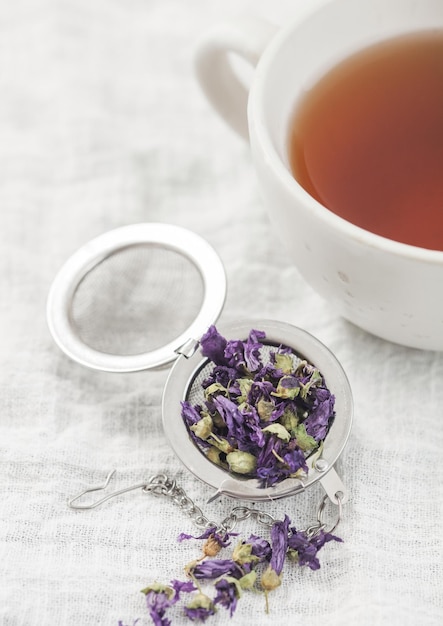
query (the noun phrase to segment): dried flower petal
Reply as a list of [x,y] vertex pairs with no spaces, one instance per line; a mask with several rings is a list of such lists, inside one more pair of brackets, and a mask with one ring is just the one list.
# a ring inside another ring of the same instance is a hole
[[202,337],[200,343],[202,352],[204,356],[208,357],[211,361],[217,365],[226,365],[228,364],[224,354],[227,342],[218,332],[213,324]]
[[320,530],[317,535],[309,538],[304,531],[297,532],[295,528],[292,528],[288,541],[289,555],[292,560],[296,560],[300,566],[307,565],[310,569],[315,570],[320,569],[320,563],[317,557],[317,552],[328,542],[332,540],[342,542],[340,538]]
[[182,416],[187,424],[190,425],[196,424],[201,418],[200,412],[201,408],[197,406],[193,406],[187,401],[183,401],[181,404],[181,412]]
[[226,532],[222,534],[217,532],[216,527],[210,527],[204,531],[201,535],[197,536],[189,535],[191,534],[181,533],[178,537],[178,541],[180,542],[184,540],[195,539],[195,540],[212,539],[218,543],[221,547],[225,547],[229,546],[231,542],[229,540],[230,537],[237,536],[237,533],[230,533]]
[[175,591],[174,602],[175,604],[180,598],[180,593],[189,593],[198,590],[191,581],[184,581],[172,580],[171,585]]
[[215,406],[220,413],[227,427],[228,431],[227,437],[231,444],[237,444],[239,448],[246,451],[255,446],[261,447],[264,442],[264,436],[260,427],[259,418],[256,412],[244,410],[243,413],[236,404],[231,400],[222,396],[218,396],[214,401]]
[[305,421],[306,431],[311,436],[317,441],[323,440],[326,436],[330,425],[330,421],[334,405],[334,397],[330,393],[328,396],[320,401],[316,407]]
[[205,561],[195,564],[192,568],[191,572],[195,579],[215,579],[225,575],[229,575],[240,579],[244,573],[237,563],[229,559],[224,559],[214,560],[206,559]]
[[251,330],[247,341],[245,347],[245,358],[247,367],[250,372],[254,372],[258,370],[262,365],[260,357],[261,340],[265,339],[266,335],[263,331],[255,330]]
[[272,395],[278,397],[292,400],[298,396],[300,392],[300,383],[298,379],[294,376],[286,375],[281,378],[278,383],[277,388]]
[[146,596],[147,607],[151,618],[155,626],[170,626],[171,622],[165,616],[166,610],[174,604],[173,595],[174,593],[172,588],[168,587],[164,587],[164,590],[157,591],[153,588],[145,588],[148,590],[143,590]]
[[259,537],[255,535],[251,534],[246,542],[252,546],[251,553],[258,557],[261,562],[269,558],[271,554],[271,547],[268,541]]
[[214,599],[214,604],[219,604],[230,611],[230,617],[232,617],[237,606],[237,602],[241,595],[239,582],[235,579],[229,578],[230,579],[223,578],[215,583],[215,586],[217,593]]
[[304,454],[300,449],[297,448],[284,454],[283,459],[288,468],[291,475],[297,473],[300,469],[306,472],[308,471],[306,460]]
[[262,429],[263,433],[270,433],[276,435],[280,439],[286,442],[290,442],[291,436],[284,426],[278,423],[274,423]]
[[271,538],[272,554],[270,562],[271,567],[279,576],[282,570],[288,546],[288,539],[290,519],[286,514],[284,520],[274,522],[271,528]]

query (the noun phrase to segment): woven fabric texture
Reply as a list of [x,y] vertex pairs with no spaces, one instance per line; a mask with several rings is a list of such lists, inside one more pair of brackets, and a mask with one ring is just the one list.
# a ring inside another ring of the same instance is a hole
[[[185,227],[204,237],[219,253],[227,273],[228,293],[221,318],[225,324],[241,319],[276,319],[299,326],[314,334],[335,353],[350,379],[356,412],[350,438],[338,468],[351,494],[338,532],[344,543],[329,543],[320,554],[321,570],[286,568],[282,585],[271,594],[269,615],[262,596],[245,592],[232,619],[223,608],[208,622],[216,625],[253,623],[257,626],[278,625],[442,626],[443,620],[443,354],[407,349],[375,338],[344,321],[306,283],[286,255],[262,205],[248,145],[227,128],[208,105],[194,78],[193,58],[196,41],[212,24],[239,13],[263,16],[283,25],[305,0],[272,0],[20,0],[0,5],[0,342],[0,623],[5,626],[113,626],[151,623],[140,590],[151,582],[183,578],[183,566],[200,554],[194,542],[176,543],[179,532],[198,533],[191,520],[167,499],[134,490],[90,511],[69,510],[66,499],[104,480],[109,470],[118,468],[112,487],[123,488],[162,471],[175,480],[211,519],[223,520],[234,503],[226,497],[205,505],[213,490],[192,476],[174,455],[162,431],[161,398],[168,371],[113,374],[89,370],[67,358],[52,341],[46,322],[46,298],[53,278],[67,257],[90,239],[116,227],[143,222],[165,222]],[[287,513],[297,526],[312,523],[323,490],[317,485],[303,495],[260,505],[277,519]],[[268,532],[249,521],[238,527],[241,536]],[[186,624],[177,606],[171,614],[174,624]],[[170,306],[180,318],[182,307],[175,301]]]

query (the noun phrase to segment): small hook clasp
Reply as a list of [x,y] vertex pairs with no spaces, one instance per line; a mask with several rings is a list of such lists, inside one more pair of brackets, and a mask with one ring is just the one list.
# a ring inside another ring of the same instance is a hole
[[78,500],[84,496],[85,494],[106,489],[109,483],[116,472],[115,468],[107,476],[104,484],[88,488],[68,501],[68,506],[73,509],[78,510],[85,510],[92,509],[97,507],[106,501],[112,498],[127,492],[137,489],[141,489],[147,486],[146,482],[136,484],[113,492],[95,502],[88,504],[73,504]]

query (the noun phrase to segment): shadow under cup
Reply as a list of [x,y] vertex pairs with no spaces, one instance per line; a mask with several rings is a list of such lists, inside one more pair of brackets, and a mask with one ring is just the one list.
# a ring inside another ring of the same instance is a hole
[[271,42],[260,60],[250,95],[248,115],[252,153],[262,191],[270,218],[303,276],[341,315],[362,328],[385,339],[408,346],[426,349],[443,350],[443,296],[436,286],[443,284],[443,253],[397,242],[369,232],[350,223],[328,210],[309,195],[293,177],[289,160],[288,142],[290,125],[297,102],[331,69],[354,53],[377,43],[402,35],[443,28],[443,4],[438,0],[428,0],[418,3],[413,0],[333,0],[327,3],[308,8],[290,25],[279,32]]

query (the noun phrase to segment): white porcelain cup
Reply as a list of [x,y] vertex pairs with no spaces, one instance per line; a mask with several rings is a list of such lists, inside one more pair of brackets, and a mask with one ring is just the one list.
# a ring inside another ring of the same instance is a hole
[[[310,87],[330,68],[354,52],[374,43],[402,34],[427,29],[443,28],[443,0],[305,0],[295,6],[296,14],[291,23],[279,29],[261,19],[239,19],[217,26],[203,38],[197,50],[196,67],[199,82],[213,106],[232,128],[250,141],[253,159],[262,193],[272,223],[284,242],[301,274],[342,316],[369,332],[392,342],[423,349],[443,350],[443,252],[411,246],[376,235],[352,224],[332,213],[309,195],[294,178],[289,167],[287,146],[288,124],[299,96]],[[256,66],[249,94],[230,66],[233,52]]]

